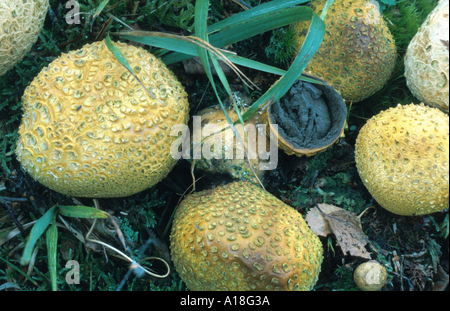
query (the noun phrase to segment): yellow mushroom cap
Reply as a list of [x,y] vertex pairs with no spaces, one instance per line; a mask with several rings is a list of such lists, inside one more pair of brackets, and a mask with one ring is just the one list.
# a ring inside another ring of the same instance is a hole
[[445,112],[449,113],[449,49],[448,45],[449,35],[449,0],[441,0],[427,18],[410,43],[407,50],[404,61],[405,67],[405,75],[408,87],[415,97],[426,104],[433,106],[440,109]]
[[354,273],[354,281],[359,289],[363,291],[376,291],[383,287],[387,280],[387,273],[385,268],[380,264],[377,261],[371,260],[370,261],[360,264],[356,269]]
[[148,93],[134,77],[118,62],[103,41],[86,45],[81,49],[63,55],[44,68],[26,89],[23,98],[23,118],[19,131],[20,137],[17,143],[16,154],[24,169],[35,179],[51,189],[67,195],[83,197],[119,197],[131,195],[154,185],[166,176],[176,162],[170,153],[171,144],[177,137],[169,135],[173,124],[187,124],[188,114],[187,95],[181,85],[163,63],[145,50],[121,43],[114,43],[121,51],[144,85],[158,100]]
[[361,129],[357,138],[355,146],[355,159],[358,172],[367,189],[376,201],[383,207],[393,213],[400,215],[419,215],[433,213],[449,207],[449,116],[435,108],[412,104],[388,109],[371,118]]
[[31,48],[37,40],[39,34],[42,30],[49,4],[49,0],[20,1],[18,0],[0,0],[0,77],[4,74],[20,61]]
[[[374,94],[383,87],[392,74],[396,60],[396,48],[394,39],[377,7],[370,0],[336,0],[330,8],[324,21],[326,25],[326,31],[323,42],[306,69],[336,87],[345,100],[358,102]],[[298,50],[304,42],[310,22],[295,23],[294,28],[299,34],[297,42]],[[327,0],[312,0],[311,5],[319,17]]]
[[315,285],[321,268],[323,247],[319,239],[311,230],[298,212],[269,193],[247,181],[239,181],[209,190],[191,194],[182,201],[176,211],[171,236],[171,257],[177,271],[190,290],[311,290]]

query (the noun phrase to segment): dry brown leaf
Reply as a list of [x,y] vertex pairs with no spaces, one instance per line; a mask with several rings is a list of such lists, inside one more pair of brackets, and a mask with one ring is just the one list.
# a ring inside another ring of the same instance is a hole
[[[316,235],[325,237],[329,234],[333,233],[331,229],[327,220],[323,216],[321,212],[315,207],[308,212],[305,218],[308,224],[311,229]],[[327,213],[333,212],[341,209],[333,205],[327,204],[318,204],[318,205],[322,212]]]
[[362,230],[360,222],[355,213],[344,210],[333,212],[328,214],[324,214],[324,216],[328,221],[332,230],[335,235],[344,254],[348,253],[353,256],[364,258],[371,259],[370,254],[364,247],[369,241],[369,240]]
[[325,236],[330,233],[334,234],[344,254],[348,253],[353,256],[370,259],[370,254],[364,247],[369,241],[369,240],[362,230],[361,224],[359,219],[355,213],[347,211],[335,206],[326,204],[319,204],[318,206],[323,213],[321,213],[315,208],[310,210],[306,217],[306,219],[312,230],[314,232],[318,235]]

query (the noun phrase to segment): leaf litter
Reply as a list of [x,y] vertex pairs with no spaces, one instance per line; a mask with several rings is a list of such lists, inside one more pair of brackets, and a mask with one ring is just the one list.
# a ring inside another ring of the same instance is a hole
[[369,259],[371,259],[370,254],[365,248],[365,246],[369,241],[368,237],[362,230],[360,219],[360,217],[364,212],[359,216],[354,213],[329,204],[318,204],[318,206],[311,209],[306,216],[306,220],[311,228],[311,230],[319,236],[325,237],[329,234],[334,234],[344,254],[348,253],[353,256]]
[[360,218],[370,207],[366,209],[358,216],[353,212],[348,211],[333,205],[327,204],[317,204],[312,194],[312,187],[317,176],[318,172],[316,170],[311,187],[311,196],[315,206],[307,214],[305,219],[313,232],[320,236],[325,237],[330,234],[334,234],[344,254],[348,253],[353,256],[369,259],[371,259],[370,254],[366,249],[365,245],[370,242],[369,239],[362,229]]

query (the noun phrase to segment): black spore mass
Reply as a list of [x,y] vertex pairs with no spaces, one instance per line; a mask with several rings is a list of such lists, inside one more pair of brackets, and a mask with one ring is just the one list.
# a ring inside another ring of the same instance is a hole
[[310,149],[322,147],[332,143],[340,133],[343,127],[346,118],[347,110],[341,96],[330,86],[326,85],[308,83],[299,80],[294,84],[286,95],[272,105],[269,110],[273,124],[278,124],[279,134],[292,144],[296,149]]

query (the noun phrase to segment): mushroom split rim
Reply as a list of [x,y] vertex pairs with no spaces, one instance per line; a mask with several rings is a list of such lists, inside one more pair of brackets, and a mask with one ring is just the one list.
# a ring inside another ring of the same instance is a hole
[[279,145],[288,155],[295,154],[299,156],[306,155],[313,155],[324,150],[333,144],[338,138],[342,136],[347,116],[347,109],[343,99],[335,89],[329,85],[308,83],[299,80],[294,84],[286,95],[269,107],[266,113],[266,123],[273,124],[278,124],[278,132],[271,125],[271,133],[278,136]]

